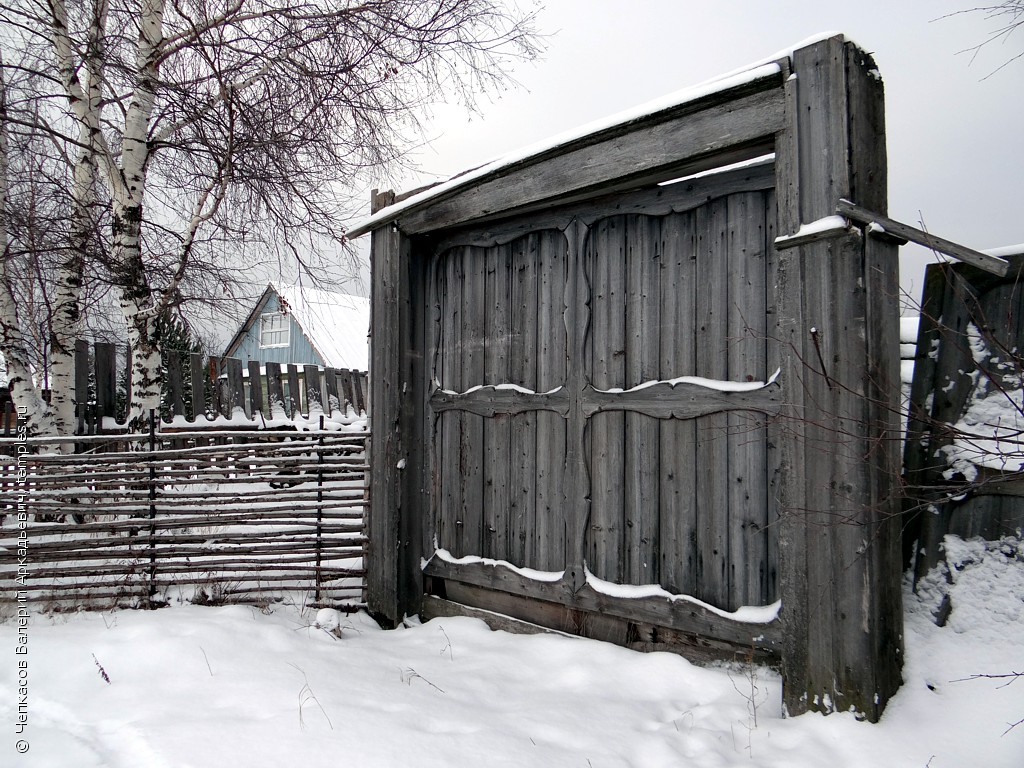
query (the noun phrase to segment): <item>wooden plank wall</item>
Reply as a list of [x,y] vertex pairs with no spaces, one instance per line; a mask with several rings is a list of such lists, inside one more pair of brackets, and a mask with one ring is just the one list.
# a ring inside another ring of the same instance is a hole
[[[752,411],[717,412],[691,419],[662,418],[630,408],[593,412],[587,426],[586,457],[591,485],[578,491],[591,500],[589,521],[571,521],[564,483],[568,415],[541,408],[512,414],[492,411],[453,409],[440,412],[434,441],[438,480],[437,541],[455,556],[478,555],[540,570],[559,571],[569,566],[567,526],[581,524],[587,565],[598,578],[621,584],[658,584],[729,610],[775,601],[777,578],[765,417]],[[566,236],[555,230],[536,232],[492,247],[460,246],[440,254],[431,302],[440,306],[433,350],[439,387],[455,394],[480,387],[511,385],[542,394],[566,386],[567,341],[564,317],[566,301],[590,304],[591,322],[578,365],[596,390],[625,390],[647,382],[689,376],[738,382],[767,381],[767,307],[772,301],[767,280],[774,196],[769,190],[729,195],[689,211],[662,216],[627,215],[601,218],[589,227],[583,259],[587,296],[567,297]]]
[[[1003,444],[1005,462],[992,457],[972,467],[953,468],[945,451],[957,441],[966,448],[986,448],[983,437],[995,426],[1012,435],[1021,418],[1019,408],[1024,349],[1024,292],[1019,288],[1024,274],[1024,256],[1010,258],[1011,268],[1003,279],[966,264],[935,264],[926,269],[904,462],[908,490],[904,512],[908,546],[917,579],[924,576],[942,560],[941,542],[946,534],[995,539],[1024,527],[1024,481],[1017,469],[1024,451],[1012,449],[1012,441]],[[998,424],[986,423],[956,428],[973,402],[995,398],[991,412],[1002,416]]]
[[[563,320],[566,246],[563,233],[550,229],[489,248],[467,246],[451,249],[438,260],[438,279],[431,300],[439,305],[435,374],[440,388],[457,394],[473,387],[510,384],[534,392],[546,392],[564,385],[566,373],[566,330]],[[439,471],[437,526],[438,541],[455,555],[482,555],[544,570],[561,569],[565,563],[565,526],[562,488],[565,458],[565,423],[559,414],[533,411],[487,416],[461,410],[448,410],[439,414],[434,453]]]

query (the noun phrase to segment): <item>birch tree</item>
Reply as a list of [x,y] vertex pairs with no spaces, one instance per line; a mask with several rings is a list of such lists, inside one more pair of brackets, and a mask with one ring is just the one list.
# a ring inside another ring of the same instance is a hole
[[160,318],[180,304],[227,290],[240,257],[288,259],[313,273],[329,250],[324,244],[341,244],[348,193],[364,171],[399,161],[407,142],[416,136],[418,112],[431,102],[456,96],[471,104],[477,94],[503,86],[511,57],[533,57],[537,51],[531,16],[507,9],[497,0],[310,0],[76,0],[6,0],[0,10],[29,43],[46,48],[49,68],[42,73],[49,96],[62,98],[62,108],[51,100],[44,130],[62,133],[62,140],[74,149],[72,237],[75,257],[65,260],[58,281],[54,335],[65,338],[80,317],[83,267],[91,257],[87,236],[96,237],[95,206],[108,199],[110,228],[99,251],[107,279],[116,288],[132,351],[131,423],[139,428],[160,397]]

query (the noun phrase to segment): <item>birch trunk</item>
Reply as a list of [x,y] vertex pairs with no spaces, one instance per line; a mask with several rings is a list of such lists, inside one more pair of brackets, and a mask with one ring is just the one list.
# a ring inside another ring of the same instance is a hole
[[163,22],[164,0],[144,0],[141,5],[140,26],[136,64],[137,78],[135,92],[126,115],[121,164],[121,184],[115,192],[113,231],[113,257],[116,282],[120,291],[120,306],[127,322],[132,356],[131,366],[132,374],[129,415],[129,429],[142,430],[148,425],[150,411],[159,408],[161,384],[160,356],[157,321],[161,307],[149,285],[141,250],[141,229],[150,146],[149,131],[154,103]]
[[29,434],[53,434],[53,426],[48,407],[41,397],[33,382],[27,344],[19,319],[9,271],[12,257],[9,236],[9,150],[7,136],[8,121],[6,89],[2,66],[0,69],[0,245],[2,252],[0,263],[0,341],[2,345],[7,367],[9,392],[18,411],[19,420],[23,420]]
[[82,331],[82,299],[84,266],[97,236],[99,223],[95,212],[99,206],[97,159],[98,149],[91,126],[100,124],[103,105],[104,31],[106,26],[109,6],[107,0],[95,0],[85,56],[85,71],[89,79],[84,87],[84,110],[89,119],[79,121],[79,149],[73,175],[73,184],[70,241],[67,255],[58,265],[53,315],[50,319],[50,351],[51,393],[50,404],[57,433],[61,435],[74,434],[76,417],[74,346]]

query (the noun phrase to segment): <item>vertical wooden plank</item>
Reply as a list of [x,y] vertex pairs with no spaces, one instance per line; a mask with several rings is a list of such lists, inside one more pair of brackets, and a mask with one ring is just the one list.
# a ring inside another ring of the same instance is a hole
[[[660,443],[661,467],[660,584],[672,593],[695,595],[697,591],[696,574],[697,553],[696,548],[696,424],[694,419],[662,421]],[[695,373],[695,313],[696,293],[705,287],[698,279],[696,269],[695,216],[693,212],[666,216],[662,231],[663,244],[661,287],[661,379],[668,380]]]
[[[587,259],[593,287],[592,302],[593,331],[589,339],[593,386],[598,389],[622,388],[625,382],[626,243],[624,217],[617,216],[598,221],[592,226],[587,244]],[[593,415],[589,421],[591,472],[590,542],[588,564],[597,577],[617,583],[623,583],[624,548],[624,444],[625,414],[621,412],[601,412]]]
[[307,410],[310,418],[314,418],[314,414],[318,415],[323,412],[323,386],[320,379],[320,370],[318,366],[314,365],[305,365],[303,368],[303,380]]
[[[902,530],[900,440],[900,380],[899,327],[891,318],[899,313],[898,297],[892,286],[899,285],[899,254],[897,246],[869,236],[865,242],[866,296],[868,339],[868,379],[867,402],[870,422],[877,425],[879,439],[868,439],[868,458],[872,481],[870,512],[874,518],[877,567],[872,579],[869,625],[871,647],[867,653],[876,660],[876,687],[890,695],[901,685],[901,668],[903,625],[902,580],[903,566],[901,542]],[[875,719],[881,714],[882,700],[875,705],[880,708],[869,714]]]
[[167,417],[172,418],[183,413],[183,377],[181,353],[177,350],[167,350],[163,357],[165,376],[164,385],[167,396],[168,406]]
[[[513,241],[510,252],[512,307],[509,370],[513,383],[528,389],[537,390],[537,374],[538,281],[537,277],[538,235],[531,234]],[[536,508],[536,489],[537,467],[536,447],[537,413],[527,412],[511,418],[510,527],[509,553],[512,562],[528,567],[538,568]]]
[[199,353],[190,353],[190,360],[191,417],[192,421],[198,420],[199,416],[205,414],[206,408],[205,385],[206,379],[204,372],[203,356]]
[[439,529],[441,517],[441,419],[430,406],[430,396],[442,379],[441,358],[443,297],[446,283],[444,278],[443,257],[431,249],[425,268],[426,272],[426,285],[424,303],[424,361],[421,385],[426,404],[424,418],[424,443],[426,450],[424,461],[422,482],[428,490],[428,503],[421,528],[420,545],[425,558],[431,557],[440,538]]
[[[536,454],[537,469],[536,530],[538,557],[535,564],[542,570],[555,571],[566,567],[567,505],[564,496],[564,480],[566,449],[566,419],[556,413],[542,411],[536,414],[537,431]],[[567,241],[561,232],[550,230],[539,234],[538,278],[539,282],[538,319],[537,392],[546,392],[567,386],[566,371],[567,340],[565,321],[565,304]]]
[[[623,579],[630,584],[654,584],[660,582],[658,547],[660,534],[659,427],[657,420],[644,414],[626,413],[624,417],[624,478]],[[660,292],[658,283],[661,254],[660,219],[646,216],[631,216],[626,219],[627,277],[625,323],[625,387],[629,388],[660,378]]]
[[267,397],[269,414],[272,419],[279,419],[286,418],[285,398],[280,363],[265,363],[267,382]]
[[292,418],[301,414],[303,405],[301,397],[301,392],[297,365],[287,363],[285,372],[287,387],[287,393],[285,405],[285,410],[288,418]]
[[[367,571],[367,600],[370,611],[394,623],[402,618],[403,600],[399,592],[399,581],[401,496],[397,465],[402,456],[401,436],[398,430],[398,415],[401,403],[401,384],[400,375],[403,351],[400,323],[400,305],[403,290],[401,265],[402,237],[396,228],[387,226],[372,233],[371,248],[371,399],[374,403],[371,424],[371,495],[366,565]],[[371,198],[372,208],[376,209],[394,202],[394,192],[379,194],[375,192]],[[293,366],[289,366],[289,400],[293,399],[297,389],[292,387]],[[288,412],[292,413],[292,404],[288,403]]]
[[98,414],[100,418],[114,417],[116,404],[116,348],[114,344],[96,342],[94,346],[96,389],[96,399]]
[[[484,417],[474,414],[465,414],[460,439],[461,461],[459,481],[462,485],[460,522],[457,539],[459,556],[483,554],[483,506],[484,502],[483,475]],[[481,385],[485,377],[485,361],[486,261],[480,248],[467,247],[462,250],[463,267],[462,326],[462,390]]]
[[264,401],[262,381],[261,365],[259,361],[251,360],[247,364],[247,368],[249,376],[249,389],[250,395],[249,412],[253,418],[256,418],[267,410]]
[[[443,279],[441,287],[441,334],[440,387],[448,391],[463,392],[461,353],[462,347],[463,276],[461,252],[455,248],[443,256]],[[462,504],[460,476],[461,472],[460,443],[464,416],[462,412],[453,410],[441,413],[439,421],[440,440],[437,459],[441,468],[440,477],[439,513],[437,532],[439,546],[454,551],[457,546],[457,525]]]
[[338,375],[337,369],[326,367],[323,373],[325,388],[324,410],[329,416],[340,410],[344,413],[344,396],[340,393],[337,379]]
[[[729,513],[728,416],[722,412],[696,419],[696,464],[699,469],[696,479],[698,545],[697,576],[697,597],[723,609],[728,608],[730,598],[728,589]],[[696,353],[696,375],[715,380],[725,380],[728,375],[727,338],[728,326],[728,208],[725,200],[718,199],[697,210],[697,274],[701,276],[703,287],[697,292],[696,313],[697,348]]]
[[370,406],[369,402],[366,398],[366,394],[368,387],[368,380],[366,372],[361,372],[351,371],[352,399],[356,413],[365,413],[369,414]]
[[399,470],[401,515],[399,529],[401,546],[399,564],[399,585],[400,605],[406,614],[418,614],[421,609],[424,587],[422,565],[423,557],[433,553],[432,542],[424,542],[425,516],[432,507],[431,486],[426,480],[427,443],[428,437],[427,405],[430,389],[426,385],[424,358],[426,339],[425,331],[427,308],[427,270],[432,253],[426,244],[405,240],[401,254],[404,287],[399,319],[402,330],[405,350],[401,357],[402,401],[398,416],[405,468]]
[[[806,489],[803,478],[805,449],[804,394],[801,382],[805,331],[803,283],[804,263],[802,248],[774,251],[770,281],[775,286],[774,339],[769,348],[769,365],[778,369],[785,394],[783,410],[768,433],[778,447],[777,506],[779,517],[779,591],[784,610],[782,614],[782,640],[783,704],[787,714],[796,715],[808,711],[810,702],[808,679],[808,602]],[[777,234],[795,233],[801,226],[800,199],[800,152],[801,96],[796,77],[785,81],[785,130],[776,141]]]
[[[794,330],[792,351],[783,355],[785,373],[794,368],[799,372],[792,385],[802,387],[799,417],[803,439],[804,517],[802,536],[806,582],[802,584],[792,568],[800,565],[791,536],[800,523],[786,526],[782,547],[783,603],[794,608],[784,619],[784,704],[791,713],[856,709],[875,721],[898,684],[901,640],[893,601],[876,599],[885,582],[899,576],[888,561],[888,546],[877,546],[876,535],[883,532],[875,505],[880,494],[895,494],[894,479],[867,469],[866,447],[883,438],[886,428],[864,404],[870,363],[867,342],[865,286],[868,282],[861,236],[854,234],[797,247],[802,264],[802,296],[789,291],[780,313]],[[838,197],[870,200],[884,213],[885,162],[882,88],[871,58],[835,37],[794,52],[790,96],[796,100],[786,108],[795,118],[780,141],[786,158],[798,157],[797,169],[777,167],[781,177],[798,173],[799,223],[809,223],[833,213]],[[802,313],[803,328],[793,326],[791,318]],[[799,512],[791,506],[785,510],[787,516]],[[791,226],[793,210],[784,217]]]
[[227,395],[225,404],[226,416],[233,416],[240,410],[244,416],[244,392],[241,360],[234,358],[222,358],[222,365],[223,371],[226,375],[226,389]]
[[[486,421],[484,440],[484,466],[485,508],[483,548],[482,555],[496,559],[507,560],[509,556],[510,460],[510,427],[511,417],[506,414],[499,414]],[[486,340],[483,383],[491,386],[510,382],[509,360],[511,337],[511,303],[509,249],[507,245],[499,245],[486,249],[486,310],[485,314]]]
[[563,578],[574,592],[586,583],[586,565],[591,545],[590,540],[592,506],[595,486],[592,479],[589,445],[591,427],[583,411],[583,392],[592,382],[592,364],[587,346],[591,333],[594,296],[591,267],[593,260],[587,257],[591,233],[580,220],[574,218],[563,232],[567,246],[566,263],[566,281],[564,293],[564,325],[566,329],[566,386],[569,396],[569,410],[566,424],[565,463],[563,482],[566,511],[566,567]]
[[[766,440],[763,415],[753,412],[732,412],[728,414],[729,492],[729,591],[731,606],[762,605],[767,601],[767,497]],[[729,243],[728,268],[728,378],[732,381],[764,381],[767,377],[766,345],[767,341],[766,315],[765,222],[764,201],[762,193],[735,194],[728,198]]]
[[74,384],[75,388],[74,399],[76,406],[83,405],[89,403],[89,394],[88,389],[90,374],[90,358],[88,341],[76,340],[74,350],[74,359],[75,373]]
[[[769,604],[779,599],[780,552],[779,545],[781,527],[782,457],[781,447],[785,439],[777,415],[765,419],[764,433],[766,446],[766,516],[767,526],[766,537],[767,559],[764,575],[764,603]],[[782,365],[778,319],[780,285],[776,281],[778,274],[778,254],[774,247],[778,218],[778,199],[775,191],[769,189],[765,194],[765,239],[766,311],[765,324],[766,339],[765,352],[765,371],[768,376],[782,375]]]

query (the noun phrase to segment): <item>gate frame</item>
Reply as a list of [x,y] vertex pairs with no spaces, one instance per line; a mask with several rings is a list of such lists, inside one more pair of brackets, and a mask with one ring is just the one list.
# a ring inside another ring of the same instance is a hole
[[898,247],[884,235],[833,217],[844,198],[884,215],[887,207],[883,85],[871,57],[839,35],[807,44],[778,60],[716,83],[672,106],[641,115],[535,154],[478,170],[418,194],[373,193],[371,217],[349,232],[351,238],[372,230],[371,390],[372,420],[370,541],[368,555],[368,603],[372,611],[394,623],[423,608],[422,517],[431,492],[425,449],[425,331],[420,300],[425,291],[427,258],[420,246],[450,227],[480,224],[630,190],[775,152],[777,205],[777,292],[774,331],[784,393],[779,506],[785,512],[780,523],[781,660],[785,712],[852,710],[875,722],[901,682],[902,622],[899,492]]

